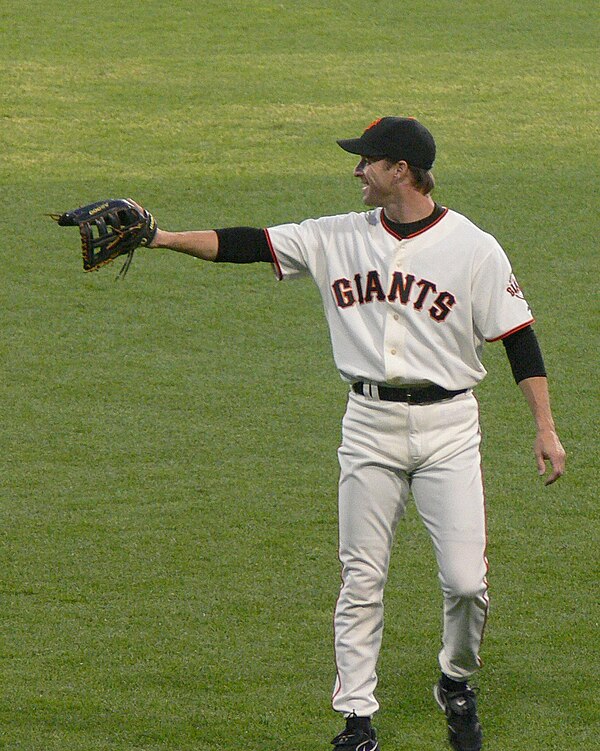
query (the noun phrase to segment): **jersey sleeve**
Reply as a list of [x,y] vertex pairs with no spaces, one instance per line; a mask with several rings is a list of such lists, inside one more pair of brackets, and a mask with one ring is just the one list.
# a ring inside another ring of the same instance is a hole
[[319,228],[319,220],[308,219],[298,224],[289,223],[268,228],[265,231],[273,259],[276,276],[280,279],[291,279],[313,274],[323,247],[322,233]]
[[483,260],[475,271],[472,290],[474,325],[484,339],[488,341],[500,340],[534,322],[534,317],[514,274],[509,260],[500,245],[492,237]]

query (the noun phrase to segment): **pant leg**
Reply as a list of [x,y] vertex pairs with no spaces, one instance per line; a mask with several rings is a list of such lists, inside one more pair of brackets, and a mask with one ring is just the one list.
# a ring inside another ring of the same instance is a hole
[[456,430],[454,438],[447,436],[444,450],[433,451],[431,460],[412,475],[412,491],[418,511],[432,539],[439,570],[439,575],[444,601],[444,614],[442,648],[439,654],[439,661],[442,671],[450,677],[459,680],[468,679],[480,666],[479,652],[488,611],[485,502],[479,445],[480,441],[477,404],[471,396],[452,406],[452,412]]
[[395,528],[405,509],[409,491],[408,476],[393,463],[403,453],[402,444],[404,414],[402,409],[388,404],[372,404],[351,396],[343,427],[343,441],[338,455],[340,464],[339,503],[339,554],[342,565],[342,585],[335,612],[335,650],[337,670],[333,699],[333,709],[347,715],[372,716],[380,707],[374,695],[377,682],[376,669],[383,632],[383,598]]
[[347,715],[354,712],[359,716],[372,716],[380,707],[374,695],[377,682],[376,669],[383,633],[383,594],[388,572],[390,555],[395,527],[404,510],[408,493],[408,479],[383,467],[374,465],[353,465],[342,458],[340,462],[342,467],[339,501],[340,560],[342,564],[342,585],[335,611],[335,649],[337,673],[333,698],[333,709]]

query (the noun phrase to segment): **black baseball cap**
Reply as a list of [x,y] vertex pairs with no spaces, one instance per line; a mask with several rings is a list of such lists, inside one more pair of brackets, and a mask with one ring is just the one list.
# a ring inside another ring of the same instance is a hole
[[379,156],[388,157],[395,161],[403,160],[413,166],[427,170],[431,169],[435,158],[436,150],[435,142],[432,135],[427,128],[415,119],[410,117],[382,117],[370,124],[359,138],[336,140],[340,147],[350,153],[365,156]]

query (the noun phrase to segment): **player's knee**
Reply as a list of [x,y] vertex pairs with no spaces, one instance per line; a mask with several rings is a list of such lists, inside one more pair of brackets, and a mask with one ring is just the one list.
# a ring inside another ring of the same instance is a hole
[[344,595],[356,604],[369,604],[381,601],[383,597],[383,592],[385,585],[387,576],[385,572],[374,566],[345,566],[342,573]]
[[441,578],[442,588],[445,596],[460,599],[476,599],[484,596],[487,590],[487,586],[484,574],[472,574],[462,571],[456,571],[452,575]]
[[481,583],[476,586],[464,586],[460,588],[456,588],[452,595],[454,597],[465,600],[474,600],[479,599],[485,595],[487,588]]

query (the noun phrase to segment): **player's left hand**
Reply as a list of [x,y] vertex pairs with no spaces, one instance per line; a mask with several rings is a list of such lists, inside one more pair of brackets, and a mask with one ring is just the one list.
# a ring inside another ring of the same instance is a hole
[[82,206],[62,214],[54,213],[49,215],[61,226],[78,226],[80,231],[84,271],[95,270],[111,262],[121,255],[127,255],[127,259],[120,272],[119,276],[124,276],[129,268],[135,250],[140,246],[150,246],[157,232],[157,226],[153,216],[141,206],[129,199],[107,199]]
[[539,475],[541,476],[545,474],[547,470],[546,461],[549,461],[552,469],[550,474],[545,481],[546,486],[553,483],[565,473],[566,453],[555,431],[550,429],[538,431],[534,445],[534,452],[536,457]]

